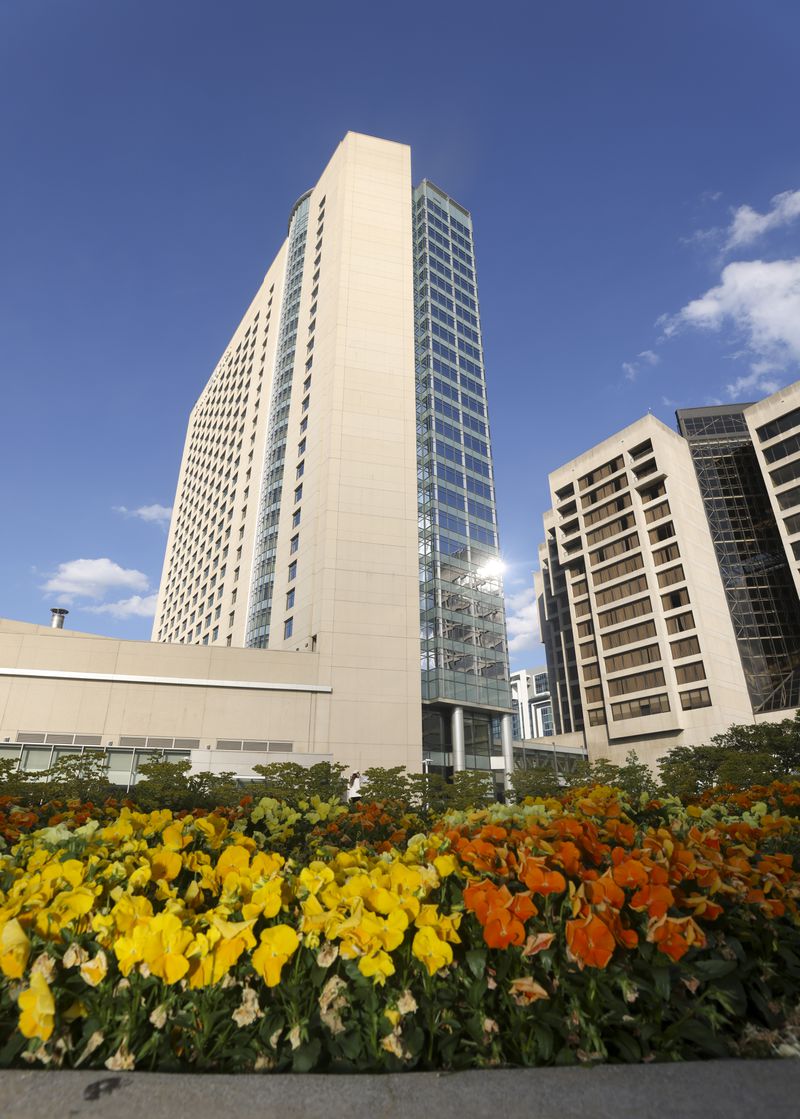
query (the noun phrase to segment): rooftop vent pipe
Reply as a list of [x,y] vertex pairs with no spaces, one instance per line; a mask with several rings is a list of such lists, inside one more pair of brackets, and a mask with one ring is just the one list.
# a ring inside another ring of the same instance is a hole
[[63,629],[65,618],[68,614],[70,610],[63,608],[51,608],[51,628],[56,629]]

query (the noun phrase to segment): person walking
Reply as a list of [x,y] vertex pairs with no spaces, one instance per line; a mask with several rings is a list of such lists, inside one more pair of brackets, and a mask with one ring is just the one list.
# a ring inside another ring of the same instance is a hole
[[346,794],[349,805],[353,805],[357,803],[361,800],[361,774],[357,771],[350,776]]

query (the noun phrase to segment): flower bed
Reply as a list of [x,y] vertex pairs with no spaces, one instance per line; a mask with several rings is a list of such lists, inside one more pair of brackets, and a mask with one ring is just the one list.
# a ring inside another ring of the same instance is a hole
[[354,811],[319,799],[296,810],[271,799],[221,813],[175,816],[167,810],[142,813],[127,805],[99,810],[86,805],[22,813],[4,806],[4,832],[14,844],[0,859],[0,1064],[39,1063],[68,1067],[219,1070],[397,1070],[689,1058],[742,1052],[745,1038],[778,1036],[800,995],[799,879],[789,850],[797,840],[800,785],[774,787],[685,808],[675,800],[651,801],[631,810],[610,787],[574,792],[565,798],[447,814],[421,830],[421,820],[385,805],[361,805]]

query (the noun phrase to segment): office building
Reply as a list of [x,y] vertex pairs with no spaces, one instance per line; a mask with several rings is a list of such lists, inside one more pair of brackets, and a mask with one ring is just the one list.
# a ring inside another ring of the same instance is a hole
[[[105,740],[191,740],[212,753],[230,742],[265,744],[265,751],[331,759],[355,768],[403,765],[419,771],[424,753],[431,769],[491,768],[496,726],[505,771],[512,766],[511,706],[490,439],[471,218],[463,207],[427,180],[412,191],[409,147],[349,132],[314,186],[291,208],[286,238],[190,414],[152,635],[152,672],[142,643],[97,644],[99,669],[92,667],[90,636],[14,629],[0,699],[0,726],[7,736],[76,732]],[[100,683],[132,689],[138,699],[109,713],[95,702]],[[41,704],[43,677],[31,676],[34,664],[47,672],[64,705]],[[204,726],[188,695],[210,701],[217,714]],[[227,725],[221,725],[218,693],[226,695]],[[136,663],[116,681],[114,664]],[[251,702],[260,706],[262,722],[253,726]],[[67,676],[71,657],[79,662],[76,680]]]
[[550,695],[547,670],[546,666],[534,668],[511,673],[511,693],[514,706],[513,731],[515,741],[535,739],[554,735],[553,710]]
[[555,732],[583,730],[591,756],[621,761],[631,747],[650,762],[676,745],[703,743],[732,724],[790,718],[800,702],[800,588],[797,555],[800,551],[800,487],[800,382],[758,403],[686,409],[677,412],[679,435],[649,415],[550,475],[553,508],[547,513],[536,586],[553,697]]
[[[266,724],[258,734],[231,726],[221,740],[291,742],[293,753],[313,752],[356,767],[401,764],[421,768],[424,723],[425,753],[431,768],[490,768],[497,728],[506,770],[511,763],[511,707],[491,454],[471,219],[465,208],[427,180],[412,192],[409,148],[351,132],[343,140],[315,187],[300,198],[289,214],[287,237],[190,414],[152,636],[162,646],[239,650],[264,683],[272,680],[273,654],[289,654],[300,684],[320,686],[305,734]],[[216,672],[235,677],[241,664],[219,651]]]
[[[549,475],[553,510],[548,522],[548,588],[544,598],[545,628],[569,629],[574,656],[564,655],[561,670],[575,730],[576,692],[580,695],[580,717],[589,755],[621,763],[632,747],[649,763],[676,745],[704,741],[733,722],[750,722],[752,715],[730,616],[687,441],[649,415]],[[547,635],[547,651],[564,638],[561,631]]]

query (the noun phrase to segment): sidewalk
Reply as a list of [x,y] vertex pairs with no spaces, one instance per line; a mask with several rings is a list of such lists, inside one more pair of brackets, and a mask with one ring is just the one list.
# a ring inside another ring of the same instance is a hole
[[496,1116],[500,1119],[729,1119],[764,1116],[774,1119],[795,1119],[800,1113],[800,1060],[722,1061],[586,1068],[485,1071],[447,1074],[425,1073],[376,1076],[284,1075],[207,1075],[12,1070],[0,1071],[0,1118],[5,1119],[128,1119],[218,1119],[245,1114],[271,1119],[409,1119],[419,1116],[441,1119]]

